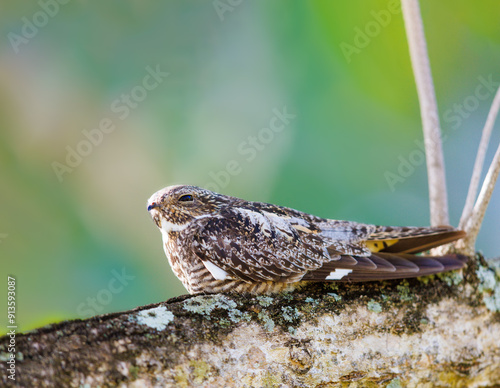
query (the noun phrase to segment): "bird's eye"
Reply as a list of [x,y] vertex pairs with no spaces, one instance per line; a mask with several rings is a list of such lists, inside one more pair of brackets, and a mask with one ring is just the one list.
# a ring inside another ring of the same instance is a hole
[[187,195],[183,195],[180,197],[179,197],[178,201],[185,202],[189,202],[194,200],[193,196],[188,194]]

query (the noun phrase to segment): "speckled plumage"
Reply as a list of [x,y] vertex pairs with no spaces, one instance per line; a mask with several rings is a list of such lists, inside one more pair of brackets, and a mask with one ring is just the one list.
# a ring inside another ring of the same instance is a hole
[[449,255],[440,257],[416,256],[412,254],[462,238],[464,233],[447,226],[441,227],[387,227],[321,218],[289,208],[258,202],[252,202],[219,194],[194,186],[170,186],[155,193],[148,201],[148,210],[162,233],[165,253],[174,272],[191,294],[206,292],[231,292],[272,293],[290,289],[305,281],[365,281],[414,277],[462,268],[467,258],[457,255]]

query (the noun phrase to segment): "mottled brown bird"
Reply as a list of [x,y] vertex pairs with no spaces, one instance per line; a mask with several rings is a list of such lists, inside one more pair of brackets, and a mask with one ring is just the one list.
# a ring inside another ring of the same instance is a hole
[[435,257],[413,255],[429,249],[464,237],[465,233],[448,226],[438,227],[390,227],[321,218],[289,208],[264,203],[247,201],[234,197],[223,195],[194,186],[171,186],[154,193],[148,202],[148,210],[162,234],[165,253],[175,274],[191,294],[207,292],[273,293],[294,288],[305,281],[327,282],[344,281],[368,281],[417,277],[462,268],[467,258],[458,254]]

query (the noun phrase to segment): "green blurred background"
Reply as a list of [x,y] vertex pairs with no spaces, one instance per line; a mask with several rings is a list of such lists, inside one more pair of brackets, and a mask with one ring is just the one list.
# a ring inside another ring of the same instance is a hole
[[[186,293],[172,273],[162,250],[161,236],[146,210],[146,201],[155,190],[176,183],[218,186],[223,193],[254,200],[276,203],[327,217],[372,223],[402,225],[429,225],[426,172],[417,143],[422,139],[419,110],[400,10],[394,0],[388,1],[193,1],[158,2],[130,0],[99,2],[42,0],[38,2],[0,2],[0,193],[1,331],[5,332],[7,273],[17,278],[17,321],[23,331],[53,321],[133,308]],[[452,224],[457,225],[465,198],[480,133],[493,97],[493,86],[480,86],[492,78],[496,86],[500,80],[500,2],[493,0],[478,2],[447,0],[421,2],[443,130],[448,135],[444,143]],[[53,162],[65,163],[66,153],[86,140],[83,131],[95,129],[104,118],[116,125],[60,182],[54,171]],[[500,254],[500,200],[497,188],[478,241],[478,248],[491,258]],[[297,116],[270,140],[260,132],[282,108]],[[124,120],[111,108],[123,94],[129,94],[134,87],[141,100]],[[170,74],[143,96],[139,90],[149,66]],[[231,159],[237,162],[241,171],[222,182],[223,172]],[[489,162],[500,139],[498,125],[488,157]],[[260,135],[262,140],[252,147],[248,141]],[[387,173],[401,177],[389,183]]]

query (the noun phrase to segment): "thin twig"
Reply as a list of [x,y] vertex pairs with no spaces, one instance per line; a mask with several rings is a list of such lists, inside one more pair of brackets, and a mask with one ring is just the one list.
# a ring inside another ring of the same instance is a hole
[[402,0],[402,9],[415,79],[420,105],[425,145],[428,176],[430,205],[431,225],[445,225],[449,224],[448,208],[444,161],[441,140],[440,127],[436,100],[424,33],[419,4],[418,0]]
[[463,244],[466,247],[459,247],[464,249],[464,253],[471,255],[474,253],[475,242],[478,234],[488,205],[490,200],[497,180],[500,172],[500,145],[499,145],[485,178],[477,200],[474,206],[471,217],[465,225],[465,231],[467,232],[467,236]]
[[499,87],[495,96],[490,110],[482,132],[482,135],[475,162],[472,176],[466,201],[460,221],[459,228],[463,230],[466,226],[472,215],[475,200],[476,200],[477,193],[482,170],[491,133],[500,108],[500,87]]

